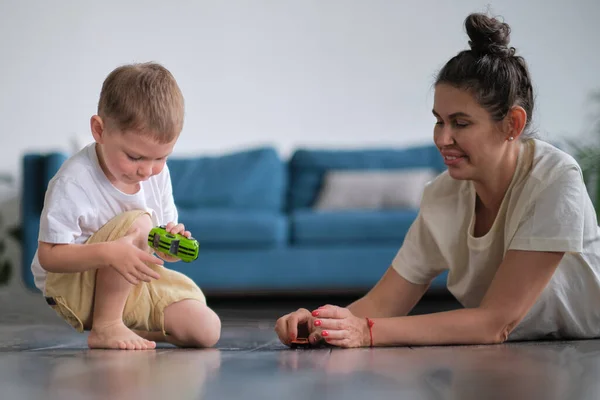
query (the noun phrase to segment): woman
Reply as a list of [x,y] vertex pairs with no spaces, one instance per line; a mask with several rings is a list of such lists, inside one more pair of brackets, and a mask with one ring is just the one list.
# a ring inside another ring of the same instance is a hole
[[[281,341],[288,345],[296,337],[299,325],[308,324],[311,343],[325,342],[340,347],[501,343],[507,340],[527,340],[545,338],[588,338],[600,336],[600,237],[595,213],[584,184],[579,166],[572,157],[550,145],[534,138],[530,130],[534,101],[531,79],[525,62],[509,44],[510,27],[506,24],[481,14],[471,14],[465,21],[470,47],[449,60],[436,79],[433,113],[437,121],[434,130],[434,141],[449,168],[425,188],[419,214],[387,272],[369,293],[346,308],[327,305],[311,312],[301,309],[278,319],[275,329]],[[415,316],[406,316],[424,294],[433,278],[445,269],[449,271],[447,287],[465,308],[451,311]]]

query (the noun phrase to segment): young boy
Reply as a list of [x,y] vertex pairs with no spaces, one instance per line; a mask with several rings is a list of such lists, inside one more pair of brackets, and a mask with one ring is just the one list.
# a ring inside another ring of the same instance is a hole
[[90,330],[88,344],[90,348],[131,349],[154,349],[157,341],[167,341],[179,346],[211,347],[219,340],[221,326],[220,319],[207,305],[203,293],[192,280],[181,274],[163,267],[163,260],[173,262],[178,260],[160,252],[156,258],[147,243],[148,233],[153,226],[166,225],[169,232],[191,236],[182,223],[177,223],[178,213],[174,203],[169,171],[165,163],[182,130],[184,115],[184,100],[176,81],[168,70],[158,64],[146,63],[119,67],[109,74],[103,84],[98,107],[98,114],[91,117],[91,130],[95,141],[67,160],[49,183],[40,222],[39,246],[32,264],[36,285],[44,294],[49,305],[79,332]]

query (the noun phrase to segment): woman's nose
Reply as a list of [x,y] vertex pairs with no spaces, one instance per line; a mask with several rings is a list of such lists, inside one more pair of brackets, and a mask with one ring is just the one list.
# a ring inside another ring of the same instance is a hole
[[440,127],[436,130],[435,138],[435,141],[438,147],[441,148],[447,146],[453,145],[455,142],[451,129],[449,129],[444,126]]

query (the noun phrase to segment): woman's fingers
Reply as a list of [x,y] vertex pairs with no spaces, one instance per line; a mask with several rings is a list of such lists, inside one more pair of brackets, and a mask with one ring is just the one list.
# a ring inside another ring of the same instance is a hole
[[347,348],[351,347],[350,344],[351,343],[349,339],[348,338],[344,338],[342,339],[328,339],[327,342],[330,345],[338,347]]
[[319,343],[322,339],[321,333],[320,329],[316,329],[318,330],[314,330],[309,336],[308,339],[310,343],[314,345],[315,344]]
[[295,340],[298,336],[298,326],[301,324],[306,324],[311,320],[311,316],[309,311],[305,309],[300,309],[295,312],[291,313],[287,321],[287,332],[290,340]]
[[299,330],[306,330],[308,327],[308,339],[311,344],[316,344],[323,340],[334,345],[342,344],[342,340],[347,342],[350,334],[347,326],[349,321],[346,318],[353,315],[347,309],[336,306],[328,305],[319,308],[311,312],[305,309],[300,309],[296,311],[278,319],[275,326],[275,330],[281,342],[287,345],[292,341],[298,338]]
[[335,306],[327,305],[319,308],[311,312],[313,317],[326,318],[331,318],[340,319],[345,318],[351,314],[348,309]]
[[278,319],[276,323],[275,330],[281,342],[287,345],[298,337],[298,326],[304,324],[308,324],[311,318],[310,312],[306,309],[300,309],[296,311]]
[[329,342],[333,340],[340,340],[345,339],[349,337],[349,331],[345,330],[321,330],[321,335],[325,341]]
[[314,326],[319,329],[324,330],[328,329],[335,330],[339,330],[344,329],[344,324],[343,320],[338,319],[320,318],[316,318],[313,323]]
[[347,340],[349,336],[349,331],[341,329],[340,330],[322,329],[318,329],[311,333],[309,337],[309,342],[312,344],[316,344],[322,341],[324,341],[329,344],[336,345],[342,340]]
[[276,332],[278,336],[280,341],[284,344],[289,344],[289,336],[287,332],[287,320],[288,316],[286,314],[286,316],[279,318],[276,323],[275,328],[275,332]]

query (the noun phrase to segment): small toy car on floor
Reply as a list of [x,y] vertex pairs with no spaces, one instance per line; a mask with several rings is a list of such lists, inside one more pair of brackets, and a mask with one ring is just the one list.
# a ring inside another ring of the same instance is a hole
[[290,346],[292,349],[301,348],[308,348],[312,346],[307,338],[298,338],[296,339],[291,341]]
[[191,262],[198,258],[199,244],[193,237],[188,238],[180,234],[176,234],[174,235],[166,231],[166,226],[162,225],[163,226],[155,227],[149,232],[148,239],[149,246],[157,251],[165,253],[179,258],[185,262]]

